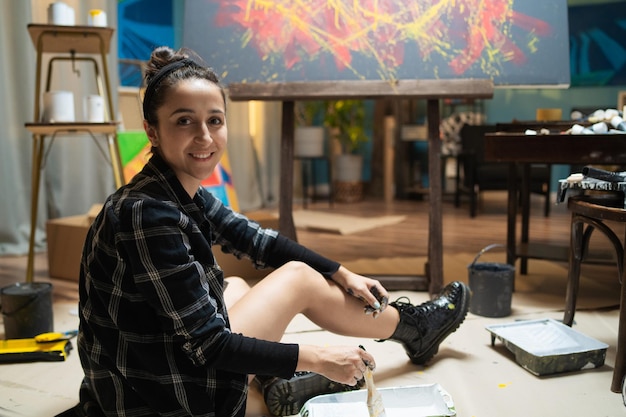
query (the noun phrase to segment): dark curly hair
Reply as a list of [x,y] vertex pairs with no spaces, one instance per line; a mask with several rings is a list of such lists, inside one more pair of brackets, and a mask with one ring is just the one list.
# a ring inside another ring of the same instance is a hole
[[151,125],[155,126],[159,123],[156,114],[157,109],[163,105],[167,91],[182,80],[197,78],[204,79],[213,83],[219,87],[225,104],[226,100],[224,89],[213,69],[204,64],[201,58],[193,51],[187,48],[182,48],[176,51],[165,45],[154,49],[146,68],[145,75],[145,83],[146,87],[143,102],[144,119]]

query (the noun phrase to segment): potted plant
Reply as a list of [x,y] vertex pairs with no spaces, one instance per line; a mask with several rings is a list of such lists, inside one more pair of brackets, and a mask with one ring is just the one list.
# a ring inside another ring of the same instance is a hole
[[296,127],[294,137],[294,155],[297,157],[319,157],[324,155],[324,141],[325,133],[324,126],[318,126],[314,125],[316,119],[324,109],[324,102],[318,101],[300,101],[296,103],[295,111]]
[[362,198],[362,188],[361,175],[363,163],[363,157],[360,153],[363,146],[369,139],[366,133],[366,117],[365,104],[363,100],[339,100],[328,103],[323,124],[329,128],[330,134],[339,147],[339,154],[335,156],[334,163],[336,200],[341,201],[356,201]]

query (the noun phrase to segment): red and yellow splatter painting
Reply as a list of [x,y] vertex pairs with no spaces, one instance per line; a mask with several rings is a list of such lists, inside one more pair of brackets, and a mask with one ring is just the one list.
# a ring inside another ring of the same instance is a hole
[[[236,26],[242,30],[241,46],[253,48],[263,60],[282,60],[284,68],[289,69],[302,62],[314,60],[322,53],[330,53],[334,58],[334,64],[339,71],[349,70],[360,76],[354,62],[354,54],[360,54],[377,63],[379,76],[383,79],[396,79],[396,69],[403,65],[407,48],[414,48],[424,62],[435,59],[445,62],[446,71],[461,76],[472,68],[478,68],[485,74],[496,77],[505,63],[522,65],[536,48],[540,38],[550,35],[551,27],[546,21],[515,11],[514,0],[424,0],[414,1],[370,0],[243,0],[221,1],[213,0],[219,3],[219,9],[214,21],[219,27]],[[512,35],[513,30],[524,33],[521,39]]]

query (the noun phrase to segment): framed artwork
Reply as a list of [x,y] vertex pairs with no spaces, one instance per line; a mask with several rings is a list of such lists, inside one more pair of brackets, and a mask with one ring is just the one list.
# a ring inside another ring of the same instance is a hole
[[566,0],[495,0],[415,1],[379,0],[375,1],[329,0],[279,0],[270,2],[258,0],[205,0],[185,2],[183,44],[199,52],[208,64],[214,67],[225,83],[310,81],[490,78],[497,85],[542,86],[567,86],[570,81],[569,71],[567,5]]
[[626,8],[624,2],[609,3],[583,6],[573,6],[569,8],[571,80],[571,86],[610,86],[626,84],[626,24]]

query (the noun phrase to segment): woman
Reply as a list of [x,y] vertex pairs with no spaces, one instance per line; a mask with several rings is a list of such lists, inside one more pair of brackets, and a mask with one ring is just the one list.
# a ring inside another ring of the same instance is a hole
[[[146,73],[147,86],[143,103],[145,131],[151,143],[153,156],[138,175],[108,198],[87,235],[81,266],[78,348],[85,377],[81,392],[81,412],[88,415],[245,416],[248,375],[272,375],[292,388],[300,379],[304,387],[292,404],[275,404],[269,410],[276,414],[291,414],[326,381],[356,388],[367,367],[375,368],[375,358],[357,346],[315,346],[278,343],[293,317],[300,312],[321,327],[339,334],[402,342],[412,362],[425,364],[437,351],[440,342],[457,328],[467,314],[469,291],[461,282],[450,284],[436,300],[416,306],[401,302],[387,303],[388,293],[378,281],[352,273],[342,266],[230,210],[200,186],[202,180],[211,174],[226,149],[227,137],[225,94],[215,74],[189,51],[175,51],[162,46],[153,51]],[[233,254],[250,258],[257,266],[277,268],[251,289],[242,279],[225,279],[210,250],[215,243]],[[295,372],[310,371],[305,377],[291,379]]]

